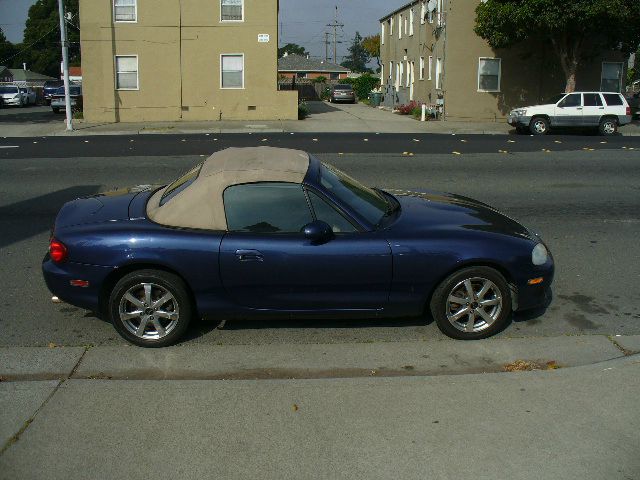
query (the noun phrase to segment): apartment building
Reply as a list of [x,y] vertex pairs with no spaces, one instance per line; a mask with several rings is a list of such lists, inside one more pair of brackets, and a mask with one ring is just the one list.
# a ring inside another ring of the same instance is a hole
[[80,0],[81,44],[83,63],[84,118],[91,122],[110,122],[297,119],[297,92],[277,91],[278,0]]
[[[407,3],[381,19],[381,76],[387,105],[403,104],[413,100],[438,108],[447,120],[502,120],[513,107],[535,104],[565,89],[565,79],[558,60],[550,45],[538,42],[534,45],[523,45],[515,48],[495,50],[474,33],[476,7],[482,0],[418,0]],[[581,68],[577,77],[577,90],[621,90],[623,85],[624,62],[619,52],[608,52]]]

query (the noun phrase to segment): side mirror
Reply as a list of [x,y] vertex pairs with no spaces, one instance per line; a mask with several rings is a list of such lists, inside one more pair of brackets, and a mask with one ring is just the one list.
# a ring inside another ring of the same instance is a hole
[[311,241],[312,244],[322,244],[328,242],[333,236],[333,231],[330,225],[323,221],[317,220],[310,223],[303,227],[303,231],[305,238]]

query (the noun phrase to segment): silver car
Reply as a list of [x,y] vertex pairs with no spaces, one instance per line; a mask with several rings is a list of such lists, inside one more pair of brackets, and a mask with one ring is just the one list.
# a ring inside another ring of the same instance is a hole
[[354,91],[352,86],[348,84],[337,84],[332,87],[329,99],[331,103],[342,102],[356,103],[356,95]]
[[0,95],[3,101],[3,106],[24,106],[26,101],[26,97],[24,97],[17,85],[0,85]]

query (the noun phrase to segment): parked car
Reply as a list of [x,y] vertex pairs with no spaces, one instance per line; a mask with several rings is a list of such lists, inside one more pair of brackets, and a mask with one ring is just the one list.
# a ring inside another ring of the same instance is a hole
[[[57,114],[62,110],[62,111],[66,110],[65,88],[64,86],[59,88],[51,98],[51,107],[53,112]],[[83,107],[83,102],[82,87],[79,85],[71,85],[69,89],[71,100],[71,105],[72,111],[81,111]]]
[[617,133],[618,127],[631,122],[631,109],[623,95],[613,92],[575,92],[567,94],[559,94],[540,105],[519,108],[512,110],[508,116],[508,123],[516,128],[519,133],[529,132],[535,135],[545,135],[554,127],[568,127],[597,128],[602,135],[612,135]]
[[226,149],[214,155],[165,187],[142,186],[75,200],[64,205],[57,216],[42,267],[47,286],[57,300],[104,314],[123,338],[142,347],[160,347],[179,341],[192,318],[263,318],[267,317],[322,318],[419,317],[430,311],[442,332],[456,339],[479,339],[495,334],[507,325],[512,311],[547,306],[554,273],[553,258],[538,235],[486,204],[453,194],[376,189],[367,187],[335,168],[302,151],[259,147]]
[[37,99],[36,93],[34,89],[30,87],[20,87],[20,90],[23,97],[25,107],[26,106],[31,105],[35,105],[36,103],[36,97]]
[[329,99],[331,103],[338,102],[345,102],[356,103],[357,99],[354,91],[352,86],[348,84],[337,84],[332,86]]
[[629,94],[626,98],[627,102],[631,109],[631,113],[633,118],[640,118],[640,92]]
[[10,84],[8,85],[0,85],[0,96],[2,97],[4,105],[9,106],[18,106],[20,107],[25,106],[25,98],[21,92],[19,86]]
[[53,95],[57,92],[59,88],[64,86],[64,81],[60,80],[52,80],[44,82],[43,91],[44,98],[46,105],[50,105]]

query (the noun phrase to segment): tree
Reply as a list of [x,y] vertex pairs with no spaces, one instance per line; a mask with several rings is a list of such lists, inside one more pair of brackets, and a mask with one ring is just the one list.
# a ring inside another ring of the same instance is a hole
[[619,49],[624,52],[634,51],[640,41],[640,1],[633,0],[487,0],[476,7],[476,21],[475,32],[494,48],[507,48],[522,42],[529,42],[533,48],[545,48],[549,44],[557,56],[566,78],[566,93],[575,91],[578,67],[582,64],[605,50]]
[[278,58],[282,58],[285,54],[290,55],[297,55],[306,56],[309,54],[304,47],[293,43],[289,43],[278,49]]
[[[16,57],[13,62],[16,67],[21,67],[23,62],[28,64],[28,69],[54,77],[60,77],[61,50],[58,5],[58,0],[39,0],[30,7],[25,27],[23,45],[25,51]],[[65,12],[71,14],[71,19],[67,24],[68,39],[70,43],[69,48],[70,64],[80,65],[80,33],[77,27],[79,22],[78,9],[78,0],[64,0]]]
[[370,57],[375,59],[379,68],[381,67],[380,60],[380,36],[378,33],[377,35],[367,36],[362,41],[362,45],[365,50],[369,53]]
[[14,54],[15,47],[12,43],[7,40],[1,28],[0,29],[0,66],[9,66],[9,62],[11,62],[11,58]]
[[351,45],[348,49],[349,53],[345,58],[347,59],[341,63],[341,66],[345,67],[354,72],[372,72],[366,65],[371,60],[371,56],[367,50],[363,47],[363,39],[358,31],[356,33]]

